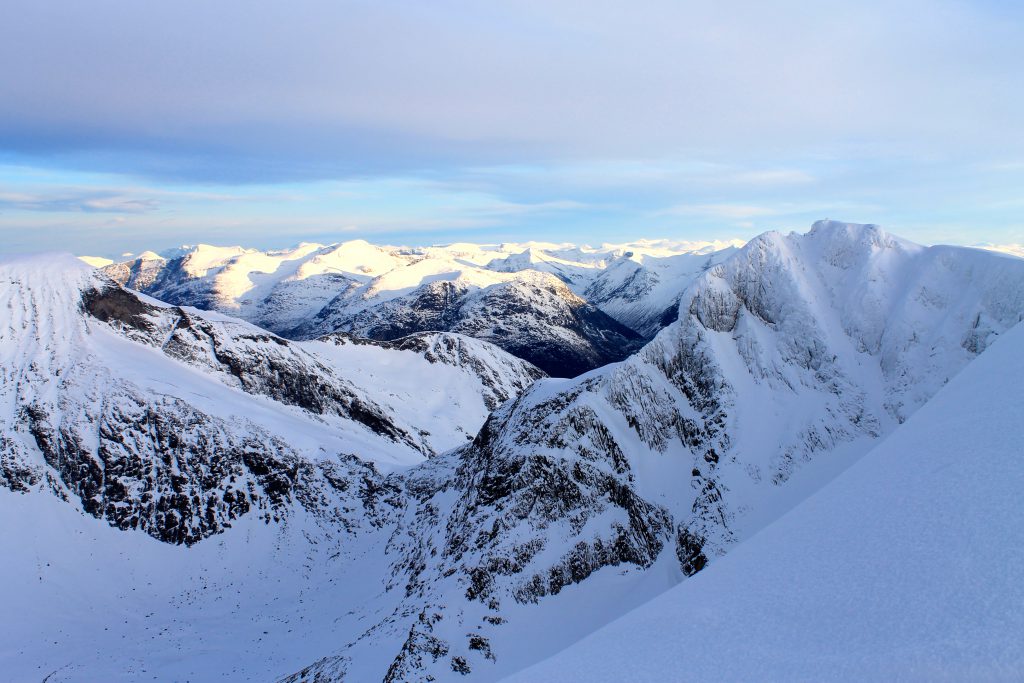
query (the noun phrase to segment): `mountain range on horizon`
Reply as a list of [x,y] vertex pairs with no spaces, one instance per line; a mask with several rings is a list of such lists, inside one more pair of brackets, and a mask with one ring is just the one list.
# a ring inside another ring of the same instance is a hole
[[[1018,614],[989,602],[1018,600],[1014,516],[992,520],[1024,475],[1015,390],[1023,380],[1024,258],[991,250],[914,244],[875,226],[820,220],[805,233],[766,232],[745,243],[638,241],[595,248],[545,243],[386,248],[362,240],[273,251],[201,245],[109,263],[51,254],[0,258],[0,522],[6,560],[0,568],[0,600],[23,619],[0,621],[0,668],[18,680],[264,680],[290,683],[551,680],[745,679],[764,670],[773,679],[935,677],[921,662],[955,640],[943,656],[950,671],[1009,681],[1024,668],[1024,648],[1006,636],[1021,626]],[[828,628],[849,639],[853,658],[831,659]],[[969,624],[922,633],[899,622],[903,618]],[[893,610],[857,605],[872,586],[880,586]],[[777,636],[750,626],[769,613],[782,615]],[[951,606],[929,612],[930,590]],[[881,635],[856,641],[869,621]],[[764,653],[788,645],[790,655],[773,659]],[[815,600],[832,611],[808,618]],[[944,548],[957,558],[940,572]]]

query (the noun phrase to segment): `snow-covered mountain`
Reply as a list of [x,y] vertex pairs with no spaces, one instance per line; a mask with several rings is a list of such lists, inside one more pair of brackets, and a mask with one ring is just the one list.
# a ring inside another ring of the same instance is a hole
[[[585,635],[586,629],[697,572],[814,491],[894,429],[1024,313],[1024,261],[964,248],[916,246],[872,226],[819,222],[807,235],[766,233],[702,275],[685,291],[680,317],[633,358],[568,382],[543,381],[493,414],[472,445],[425,463],[406,475],[407,487],[421,499],[414,516],[406,510],[395,545],[398,580],[408,596],[400,611],[416,618],[380,624],[373,633],[306,670],[333,680],[376,680],[384,670],[374,654],[392,641],[391,681],[446,680],[452,669],[480,671],[484,681],[502,676]],[[592,605],[587,620],[564,623],[582,605]]]
[[452,280],[437,280],[418,287],[411,293],[369,306],[362,299],[340,298],[328,304],[313,318],[290,334],[296,338],[314,338],[332,330],[342,330],[367,338],[389,340],[427,330],[453,331],[487,341],[539,367],[551,376],[570,377],[624,358],[642,346],[642,337],[573,293],[562,281],[550,274],[525,271],[490,285],[476,286],[462,276]]
[[[17,560],[0,569],[5,603],[49,617],[0,634],[9,648],[0,662],[20,677],[55,672],[51,681],[122,680],[154,675],[161,680],[216,678],[357,681],[497,680],[539,662],[724,558],[875,447],[1024,316],[1024,260],[974,249],[916,246],[873,226],[820,222],[806,235],[766,233],[730,254],[674,263],[672,253],[642,257],[666,259],[656,296],[669,296],[668,273],[680,273],[678,316],[634,356],[569,380],[546,379],[481,341],[442,333],[373,344],[343,334],[294,343],[232,319],[140,297],[80,268],[71,288],[15,263],[0,278],[13,320],[2,340],[6,400],[0,520],[18,544]],[[469,443],[459,407],[424,401],[442,371],[476,378],[466,395],[495,408]],[[168,502],[199,542],[177,547],[107,525],[138,529],[154,496]],[[556,278],[571,290],[592,286],[608,264],[586,279],[560,262],[561,276],[538,267],[522,271],[481,270],[501,277]],[[120,492],[101,505],[88,484],[69,489],[64,477]],[[108,455],[130,434],[133,469]],[[548,249],[528,261],[571,261],[572,254]],[[258,496],[248,509],[230,507],[240,491]],[[474,262],[487,265],[510,255],[477,254]],[[97,604],[124,604],[124,614],[96,609]],[[510,402],[488,394],[487,386],[502,386]],[[41,532],[31,534],[14,520],[31,519]],[[171,581],[155,567],[172,567],[183,580]],[[209,508],[218,524],[215,535],[203,516]],[[126,410],[126,390],[143,408]]]
[[706,249],[666,256],[650,256],[629,251],[610,261],[604,269],[588,283],[583,292],[586,299],[619,321],[650,339],[678,317],[680,298],[687,284],[716,264],[722,262],[737,250],[737,245],[711,251]]
[[537,243],[489,245],[458,244],[425,248],[379,247],[360,240],[329,246],[307,243],[290,250],[273,252],[199,245],[159,255],[149,251],[130,261],[106,266],[105,272],[122,284],[173,304],[194,306],[237,316],[292,339],[308,339],[338,331],[386,341],[417,332],[454,331],[485,339],[557,376],[571,376],[625,358],[672,318],[681,291],[692,278],[736,248],[733,243],[679,243],[652,241],[595,248]]
[[1024,480],[1024,401],[1024,325],[1017,325],[941,390],[891,436],[830,483],[701,574],[649,602],[549,660],[509,678],[508,683],[697,680],[1018,681],[1024,669],[1024,548],[1019,531],[1024,524],[1020,495]]
[[[543,373],[489,344],[455,335],[426,335],[388,345],[354,344],[338,337],[306,343],[291,342],[221,314],[170,306],[128,291],[71,257],[43,257],[0,262],[4,318],[0,333],[0,368],[6,409],[1,414],[3,456],[1,481],[17,491],[44,484],[60,495],[80,499],[84,510],[121,528],[140,529],[168,543],[193,543],[220,531],[254,508],[271,517],[283,501],[311,489],[352,495],[351,484],[381,480],[380,472],[410,465],[470,440],[493,407],[523,390]],[[370,517],[358,511],[346,523],[361,525]],[[314,507],[330,501],[320,496]]]

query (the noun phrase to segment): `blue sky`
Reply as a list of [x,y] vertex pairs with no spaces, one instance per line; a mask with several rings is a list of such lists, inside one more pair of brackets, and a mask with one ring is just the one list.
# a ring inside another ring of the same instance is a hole
[[559,0],[509,2],[350,0],[131,2],[127,0],[10,0],[0,26],[0,252],[58,249],[109,256],[200,241],[266,247],[357,238],[404,244],[537,239],[594,242],[650,237],[703,238],[748,237],[767,229],[804,229],[818,217],[875,222],[920,242],[1024,243],[1024,11],[1017,2],[931,0],[734,2]]

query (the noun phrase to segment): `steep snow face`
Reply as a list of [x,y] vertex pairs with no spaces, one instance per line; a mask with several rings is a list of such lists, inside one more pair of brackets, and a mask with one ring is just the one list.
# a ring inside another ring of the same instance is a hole
[[1024,515],[1019,496],[1024,482],[1024,404],[1019,399],[1024,380],[1024,325],[1016,325],[891,435],[843,474],[701,574],[625,616],[554,657],[507,680],[525,683],[533,681],[596,682],[683,680],[921,680],[1016,680],[1024,668],[1024,610],[1024,545],[1019,541]]
[[[806,235],[767,233],[701,275],[682,297],[680,318],[632,358],[567,382],[543,381],[493,414],[471,445],[420,466],[406,476],[407,488],[421,502],[406,510],[391,547],[397,572],[392,581],[408,595],[400,612],[411,616],[383,623],[337,655],[320,660],[302,674],[332,680],[443,681],[469,669],[483,681],[506,675],[581,636],[581,625],[565,622],[565,606],[602,604],[609,612],[587,614],[592,625],[613,612],[607,594],[621,611],[708,565],[831,479],[896,427],[1024,314],[1024,261],[969,249],[920,247],[891,236],[874,226],[821,222]],[[380,661],[385,651],[397,653],[390,663]]]
[[[639,346],[631,325],[640,325],[648,338],[675,317],[668,313],[689,281],[716,260],[713,252],[728,253],[729,243],[649,241],[595,248],[563,244],[538,243],[482,245],[464,243],[416,249],[377,246],[358,240],[331,246],[304,244],[292,250],[265,252],[243,248],[187,247],[159,256],[148,252],[132,261],[108,266],[104,270],[120,283],[171,303],[216,310],[234,315],[291,338],[310,338],[340,330],[365,334],[384,340],[419,331],[455,331],[489,340],[554,374],[573,375],[625,357]],[[471,305],[464,314],[459,310],[467,297],[492,302],[514,297],[515,313],[540,347],[532,350],[521,334],[493,329],[494,314],[483,320]],[[591,291],[601,302],[595,306],[589,300]],[[635,265],[635,269],[620,267],[623,260]],[[687,257],[675,263],[673,254]]]
[[223,529],[255,507],[271,517],[307,485],[318,488],[317,480],[335,482],[347,497],[354,482],[381,479],[376,469],[404,467],[469,440],[495,404],[520,392],[541,372],[484,342],[447,341],[456,350],[442,363],[433,347],[445,347],[445,340],[375,348],[317,342],[293,343],[223,315],[164,305],[123,289],[73,258],[56,256],[0,262],[1,304],[9,313],[0,332],[0,367],[3,399],[0,484],[23,491],[45,482],[62,495],[80,498],[84,510],[122,528],[139,528],[164,541],[190,544]]
[[660,330],[677,319],[680,299],[687,285],[708,269],[726,259],[736,251],[737,247],[728,247],[715,251],[699,250],[689,253],[657,257],[639,255],[633,252],[627,252],[611,262],[586,287],[583,294],[593,304],[616,319],[648,338],[652,338]]

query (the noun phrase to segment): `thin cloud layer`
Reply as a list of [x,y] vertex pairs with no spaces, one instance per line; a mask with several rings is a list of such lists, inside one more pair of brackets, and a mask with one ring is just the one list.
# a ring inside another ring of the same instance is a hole
[[303,0],[289,3],[232,0],[162,3],[13,0],[0,27],[1,92],[0,139],[9,151],[68,155],[65,161],[165,177],[257,181],[419,170],[447,165],[564,159],[642,158],[684,155],[694,158],[767,155],[788,149],[831,151],[885,145],[918,152],[931,146],[967,151],[1022,142],[1005,138],[1024,113],[1020,66],[1024,59],[1019,12],[1007,3],[936,0],[705,3],[656,0],[629,4],[564,0],[506,3]]
[[359,235],[399,242],[546,239],[619,241],[631,235],[698,239],[748,237],[764,229],[799,229],[824,216],[882,224],[919,241],[1024,242],[1018,192],[1024,181],[1024,6],[1003,0],[843,0],[710,3],[694,0],[496,2],[377,0],[233,0],[142,3],[125,0],[9,0],[0,29],[0,229],[6,250],[34,250],[58,243],[110,254],[202,240],[282,247],[293,241]]

